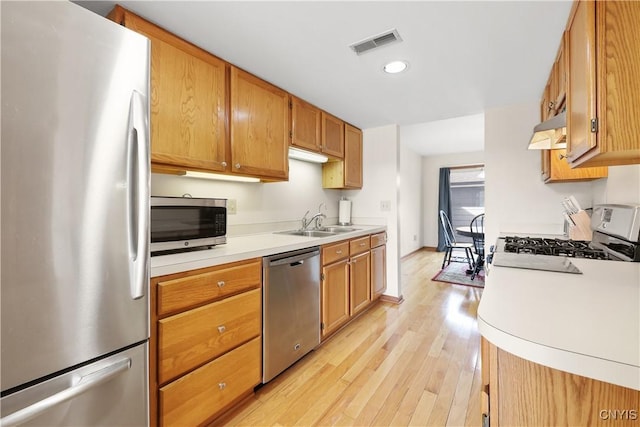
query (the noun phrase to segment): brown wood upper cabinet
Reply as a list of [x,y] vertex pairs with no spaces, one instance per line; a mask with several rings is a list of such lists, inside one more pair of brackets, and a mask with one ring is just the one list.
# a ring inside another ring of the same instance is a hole
[[291,100],[292,127],[291,144],[296,147],[317,152],[322,152],[321,131],[321,127],[322,113],[320,109],[292,95]]
[[322,152],[328,155],[341,159],[344,157],[345,149],[345,125],[343,121],[323,111],[322,114]]
[[363,182],[362,172],[363,152],[362,130],[345,123],[345,149],[344,160],[340,161],[329,161],[323,165],[323,188],[348,188],[353,189],[362,188]]
[[588,1],[575,1],[567,27],[568,41],[567,48],[568,62],[567,118],[567,154],[572,167],[619,165],[640,163],[640,88],[640,35],[640,2]]
[[230,139],[231,147],[231,171],[238,174],[255,176],[271,180],[286,180],[288,176],[288,152],[290,127],[289,112],[289,97],[288,93],[238,68],[231,66],[231,114],[230,121],[231,135]]
[[[542,180],[546,183],[584,181],[608,177],[608,167],[573,168],[568,163],[565,149],[541,150],[541,164]],[[566,30],[562,38],[559,49],[546,86],[541,103],[541,121],[546,120],[561,112],[565,107],[565,101],[567,90],[567,57],[569,34]]]
[[150,121],[151,163],[183,169],[221,172],[228,170],[226,160],[226,63],[218,58],[117,5],[110,14],[109,18],[128,28],[147,36],[151,42],[151,116]]

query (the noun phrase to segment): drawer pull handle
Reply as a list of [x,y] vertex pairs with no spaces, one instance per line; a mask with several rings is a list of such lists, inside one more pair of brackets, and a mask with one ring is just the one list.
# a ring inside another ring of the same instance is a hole
[[220,390],[224,390],[226,387],[226,383],[224,382],[220,382],[218,385],[218,386]]
[[218,280],[217,285],[220,289],[221,288],[225,286],[225,281],[221,281],[223,280],[219,281]]
[[361,248],[362,247],[366,245],[366,243],[362,242],[364,243],[360,243]]
[[223,325],[219,326],[217,327],[219,328],[217,328],[220,334],[224,333],[226,331],[226,327]]
[[336,253],[337,254],[339,255],[343,253],[343,251],[341,250],[337,250]]

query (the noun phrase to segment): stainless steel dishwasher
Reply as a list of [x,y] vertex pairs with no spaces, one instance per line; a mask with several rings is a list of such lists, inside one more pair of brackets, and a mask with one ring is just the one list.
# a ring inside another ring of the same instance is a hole
[[268,382],[317,346],[320,342],[320,251],[318,246],[301,250],[279,254],[263,258],[263,383]]

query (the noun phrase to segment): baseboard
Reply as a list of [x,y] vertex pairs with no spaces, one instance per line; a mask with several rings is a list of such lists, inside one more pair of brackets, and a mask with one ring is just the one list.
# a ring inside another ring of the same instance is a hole
[[379,298],[380,301],[393,303],[396,304],[401,304],[404,300],[403,296],[396,297],[387,295],[381,295]]
[[437,252],[437,247],[426,246],[425,245],[422,249],[426,251],[435,252]]

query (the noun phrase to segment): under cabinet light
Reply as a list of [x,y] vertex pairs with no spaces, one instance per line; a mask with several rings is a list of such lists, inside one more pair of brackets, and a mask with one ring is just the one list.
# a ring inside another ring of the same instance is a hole
[[325,163],[328,161],[328,157],[320,154],[306,151],[295,148],[289,147],[288,157],[291,158],[304,161],[319,163]]
[[260,182],[260,179],[251,177],[238,176],[228,175],[209,173],[200,172],[186,171],[185,175],[182,176],[193,178],[203,179],[218,180],[226,181],[243,182],[251,182],[253,183]]

